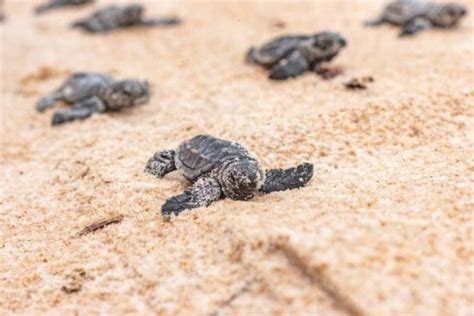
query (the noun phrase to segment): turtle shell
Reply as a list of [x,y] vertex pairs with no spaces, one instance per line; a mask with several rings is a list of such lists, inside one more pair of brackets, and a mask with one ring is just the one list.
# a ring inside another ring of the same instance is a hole
[[390,3],[386,6],[382,15],[384,20],[389,23],[397,25],[402,25],[418,16],[422,16],[426,14],[429,8],[429,4],[425,3],[421,1],[405,0],[401,0],[393,3]]
[[59,89],[62,92],[64,100],[69,103],[74,103],[82,100],[85,98],[96,95],[98,94],[101,88],[107,85],[113,81],[110,77],[102,74],[96,73],[73,73]]
[[255,58],[258,63],[267,66],[272,66],[284,57],[286,56],[303,42],[311,39],[311,36],[301,35],[290,35],[288,36],[284,36],[278,37],[271,41],[265,44],[260,48],[256,52]]
[[226,161],[237,159],[242,159],[251,158],[247,150],[237,143],[220,139],[207,135],[200,135],[192,138],[181,143],[177,149],[175,159],[176,167],[183,172],[184,177],[190,181],[194,181],[202,175],[211,171]]

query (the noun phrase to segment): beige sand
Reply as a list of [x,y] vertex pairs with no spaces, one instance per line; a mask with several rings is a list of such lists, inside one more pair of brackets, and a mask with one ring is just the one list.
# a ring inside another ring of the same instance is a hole
[[[468,3],[472,14],[454,31],[431,31],[412,39],[399,40],[395,28],[364,29],[360,22],[378,14],[382,1],[246,2],[146,2],[149,15],[179,14],[186,22],[179,28],[132,29],[103,36],[88,36],[68,29],[67,24],[109,1],[79,9],[65,10],[36,17],[31,14],[34,1],[13,1],[4,4],[8,19],[1,27],[2,92],[0,254],[0,314],[62,314],[268,315],[473,315],[473,199],[474,35],[473,2]],[[187,212],[166,224],[158,214],[163,200],[183,190],[187,184],[176,172],[159,181],[141,172],[147,159],[158,149],[174,147],[181,141],[202,132],[240,142],[258,156],[265,167],[286,167],[308,160],[315,164],[315,177],[305,189],[258,197],[248,202],[221,200],[210,207]],[[242,64],[244,50],[281,33],[317,31],[327,29],[343,32],[350,44],[333,64],[345,68],[346,76],[371,75],[376,79],[368,91],[346,91],[342,85],[343,76],[326,82],[311,74],[285,83],[267,82],[264,70]],[[51,111],[40,115],[32,109],[38,97],[57,86],[68,73],[82,70],[106,72],[117,76],[149,79],[154,90],[150,104],[124,113],[105,115],[51,129]],[[119,214],[124,216],[123,221],[77,239],[76,234],[90,223]],[[287,25],[282,30],[274,25],[281,19]],[[63,288],[81,290],[67,294]]]

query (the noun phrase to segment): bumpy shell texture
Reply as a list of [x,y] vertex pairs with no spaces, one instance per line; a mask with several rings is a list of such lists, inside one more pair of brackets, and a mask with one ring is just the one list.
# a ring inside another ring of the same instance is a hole
[[199,135],[181,143],[177,149],[176,154],[176,165],[178,169],[182,170],[184,177],[190,181],[193,181],[202,175],[211,171],[223,163],[230,160],[241,158],[250,157],[248,151],[240,145],[236,143],[220,139],[207,135]]

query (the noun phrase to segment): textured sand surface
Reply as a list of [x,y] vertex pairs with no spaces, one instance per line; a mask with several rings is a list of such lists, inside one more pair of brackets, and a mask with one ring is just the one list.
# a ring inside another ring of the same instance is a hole
[[[411,39],[398,40],[395,28],[365,29],[360,22],[378,14],[382,1],[368,1],[192,2],[145,1],[148,16],[174,14],[184,18],[184,25],[174,28],[131,29],[106,35],[90,36],[68,29],[67,24],[109,1],[78,9],[56,11],[35,18],[32,14],[33,1],[5,1],[6,23],[1,25],[1,117],[0,314],[60,314],[265,315],[473,315],[473,282],[474,61],[474,2],[467,2],[472,14],[454,31],[431,31]],[[258,156],[265,167],[287,167],[303,161],[314,162],[315,176],[308,186],[297,191],[276,193],[245,202],[224,200],[163,223],[158,212],[165,199],[181,191],[188,185],[177,172],[160,181],[143,173],[144,164],[157,149],[172,148],[181,141],[202,132],[241,143]],[[242,64],[245,49],[282,33],[311,32],[329,29],[343,33],[350,44],[332,64],[345,68],[345,76],[373,75],[375,81],[366,91],[348,91],[342,86],[343,76],[325,82],[313,74],[282,83],[269,82],[263,69]],[[149,105],[112,115],[101,115],[55,128],[50,127],[51,110],[40,115],[34,111],[35,100],[58,85],[71,71],[102,71],[120,78],[131,77],[150,80],[154,94]],[[76,234],[92,222],[121,214],[123,221],[79,238]],[[62,287],[81,289],[67,294]],[[274,25],[279,21],[286,23],[283,29]]]

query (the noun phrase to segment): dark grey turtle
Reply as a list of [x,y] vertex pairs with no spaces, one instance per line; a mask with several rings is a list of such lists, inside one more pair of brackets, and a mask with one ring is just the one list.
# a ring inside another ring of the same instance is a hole
[[94,113],[100,113],[108,111],[115,111],[130,107],[147,103],[149,99],[149,90],[148,83],[135,80],[127,80],[115,81],[110,77],[102,74],[94,73],[75,73],[68,78],[59,88],[52,93],[40,99],[35,108],[40,112],[44,111],[60,101],[64,102],[71,105],[70,107],[56,112],[53,116],[52,125],[56,125],[75,120],[88,118]]
[[397,0],[386,5],[380,17],[374,20],[364,23],[368,26],[378,26],[385,23],[394,25],[401,26],[400,36],[408,36],[432,28],[450,28],[456,26],[461,19],[467,14],[467,10],[465,6],[461,4],[449,3],[444,4],[418,0]]
[[36,14],[40,14],[50,10],[65,7],[74,7],[83,5],[91,3],[92,3],[96,0],[49,0],[49,1],[36,7],[35,12]]
[[144,9],[142,5],[138,4],[132,4],[125,6],[119,6],[111,5],[97,11],[88,17],[77,21],[72,24],[72,27],[84,29],[82,30],[95,33],[100,32],[108,32],[120,28],[141,25],[151,26],[162,25],[175,25],[181,22],[179,19],[172,17],[149,19],[145,19],[143,16]]
[[321,63],[332,60],[346,44],[346,40],[338,33],[326,32],[322,32],[314,35],[292,35],[279,37],[265,44],[260,48],[250,48],[246,55],[246,62],[253,64],[258,64],[270,70],[269,79],[282,80],[298,76],[309,70],[317,69]]
[[184,210],[203,206],[207,206],[221,198],[230,198],[236,200],[248,200],[252,198],[258,193],[268,193],[299,188],[303,186],[313,177],[313,165],[309,163],[304,163],[290,169],[271,169],[264,172],[256,159],[251,156],[247,150],[237,143],[219,139],[208,135],[199,135],[181,143],[176,150],[166,150],[155,153],[146,164],[145,172],[160,178],[175,170],[181,170],[185,178],[193,184],[181,194],[168,199],[162,207],[162,215],[166,218],[173,213],[177,215]]
[[2,22],[6,20],[6,17],[3,11],[3,0],[0,0],[0,22]]

